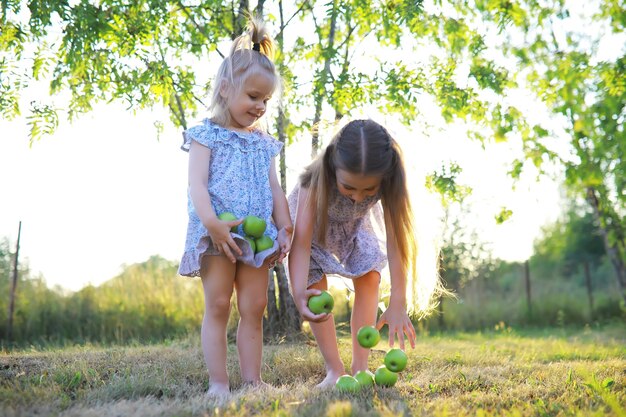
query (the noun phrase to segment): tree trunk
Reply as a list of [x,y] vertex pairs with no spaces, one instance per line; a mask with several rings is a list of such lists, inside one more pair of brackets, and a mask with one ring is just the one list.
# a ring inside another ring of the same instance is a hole
[[[292,336],[301,332],[301,327],[300,316],[297,310],[289,289],[288,279],[283,264],[279,264],[269,270],[270,278],[270,284],[268,288],[268,320],[269,330],[272,336],[276,337],[281,336]],[[279,106],[276,124],[277,138],[283,145],[280,156],[280,178],[282,190],[286,193],[286,155],[285,150],[287,142],[287,137],[285,131],[285,127],[287,122],[285,113],[283,109],[283,95],[281,94],[279,98]],[[276,38],[280,58],[283,57],[283,35],[284,21],[282,7],[282,1],[279,4],[279,13],[281,29]],[[284,71],[284,66],[282,58],[278,59],[277,64],[279,72]],[[278,299],[278,303],[276,306],[276,299]]]
[[247,17],[249,10],[249,0],[240,0],[236,16],[233,10],[233,32],[231,36],[233,40],[242,34],[246,27]]
[[257,6],[255,10],[256,16],[261,17],[263,16],[264,12],[264,6],[265,0],[259,0],[257,4]]
[[[284,95],[282,89],[279,98],[278,113],[276,123],[276,127],[278,139],[283,145],[280,155],[279,168],[281,185],[283,192],[287,193],[286,172],[286,155],[287,137],[285,131],[285,127],[287,123],[287,118],[284,109]],[[284,38],[283,34],[285,24],[282,6],[282,0],[279,4],[280,30],[276,38],[279,54],[279,58],[277,61],[278,72],[282,74],[286,69],[284,63]],[[258,5],[263,5],[260,1]]]
[[592,187],[587,187],[587,199],[592,207],[594,215],[599,224],[605,248],[616,274],[617,283],[623,301],[626,302],[626,270],[624,262],[621,255],[620,250],[616,243],[612,243],[609,237],[609,232],[606,226],[606,221],[604,221],[604,213],[599,200],[596,189]]
[[12,280],[12,284],[10,296],[9,309],[8,314],[7,337],[7,341],[10,342],[12,341],[13,319],[15,300],[16,289],[18,278],[19,254],[20,245],[21,229],[21,220],[18,227],[18,234],[15,253],[13,269]]
[[292,336],[295,334],[299,334],[301,330],[301,323],[300,316],[290,292],[286,271],[283,264],[279,264],[275,266],[276,276],[279,290],[278,297],[278,303],[280,318],[280,330],[283,336]]
[[267,315],[264,319],[264,334],[268,335],[275,336],[277,332],[276,328],[278,323],[279,318],[278,309],[276,302],[276,287],[274,273],[274,269],[268,269],[268,287],[267,296],[268,300],[267,307]]
[[311,156],[313,159],[317,154],[320,148],[319,137],[319,124],[321,120],[321,115],[323,102],[326,95],[326,85],[331,73],[330,68],[331,62],[331,58],[334,47],[336,26],[338,10],[337,1],[335,0],[332,5],[331,19],[328,40],[328,46],[324,48],[325,52],[324,66],[319,75],[319,81],[316,82],[317,86],[314,90],[314,94],[315,108],[312,129]]
[[588,297],[589,306],[590,314],[590,319],[593,320],[594,312],[593,302],[592,283],[590,271],[589,263],[586,259],[583,264],[585,277],[586,286]]

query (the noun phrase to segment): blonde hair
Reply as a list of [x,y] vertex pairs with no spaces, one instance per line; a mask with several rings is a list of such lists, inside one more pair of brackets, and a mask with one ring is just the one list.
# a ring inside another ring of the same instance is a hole
[[226,126],[232,121],[228,108],[229,103],[227,97],[222,96],[223,88],[230,92],[229,96],[240,91],[248,77],[255,74],[263,73],[271,78],[275,89],[279,82],[279,76],[273,61],[275,50],[275,43],[268,33],[263,22],[257,19],[249,19],[247,30],[233,41],[229,55],[223,61],[219,68],[215,78],[211,103],[209,109],[212,113],[212,120],[219,125]]
[[353,120],[346,125],[335,135],[322,153],[307,167],[300,177],[301,186],[310,189],[311,204],[316,207],[318,228],[316,238],[321,245],[325,245],[325,237],[328,224],[328,196],[336,185],[336,169],[342,169],[351,173],[370,176],[381,175],[380,191],[386,227],[391,227],[387,234],[394,240],[399,252],[400,261],[406,268],[408,274],[407,285],[407,307],[411,312],[425,314],[435,306],[433,302],[435,293],[445,293],[446,291],[441,284],[437,273],[431,271],[421,279],[428,282],[417,283],[418,251],[416,243],[412,209],[407,184],[407,178],[401,148],[385,128],[372,120]]

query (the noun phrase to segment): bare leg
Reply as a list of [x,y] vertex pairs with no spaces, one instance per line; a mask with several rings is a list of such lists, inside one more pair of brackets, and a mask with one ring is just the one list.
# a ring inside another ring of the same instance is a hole
[[237,334],[237,345],[242,379],[244,383],[256,385],[264,385],[261,376],[261,371],[263,340],[263,330],[262,326],[263,316],[267,303],[268,273],[268,268],[265,264],[258,269],[244,264],[238,263],[235,285],[237,296],[237,300],[240,317]]
[[372,271],[354,280],[355,299],[351,317],[351,329],[353,353],[351,369],[353,376],[358,371],[368,369],[368,360],[370,349],[361,347],[357,339],[358,330],[363,326],[370,325],[375,325],[377,313],[379,282],[380,284],[380,275],[377,271]]
[[[333,386],[338,378],[345,373],[345,368],[339,354],[334,318],[332,315],[328,320],[320,323],[310,322],[311,328],[321,352],[325,362],[325,366],[327,374],[325,378],[317,387],[322,388]],[[321,290],[327,290],[327,280],[325,275],[322,280],[310,287]]]
[[230,311],[230,301],[233,289],[235,274],[235,266],[225,256],[205,256],[202,262],[201,275],[204,292],[205,308],[201,331],[201,339],[203,352],[209,375],[209,389],[207,394],[220,396],[229,395],[229,379],[226,366],[227,352],[227,340],[226,329]]

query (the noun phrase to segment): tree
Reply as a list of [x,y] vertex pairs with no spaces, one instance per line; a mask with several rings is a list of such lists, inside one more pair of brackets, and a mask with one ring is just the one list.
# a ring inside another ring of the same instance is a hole
[[[457,2],[437,2],[432,10],[426,11],[421,0],[392,0],[377,2],[351,0],[323,2],[301,0],[288,6],[281,1],[259,1],[253,8],[248,1],[132,0],[91,2],[59,0],[2,1],[0,47],[0,112],[6,119],[21,114],[20,94],[30,83],[50,78],[51,98],[63,92],[70,96],[66,114],[47,98],[32,103],[27,114],[32,142],[55,130],[60,116],[73,120],[99,102],[121,101],[131,109],[167,107],[173,125],[187,128],[187,121],[205,107],[204,98],[212,74],[207,74],[205,61],[220,60],[225,54],[226,43],[241,32],[247,14],[256,11],[278,26],[279,56],[277,62],[285,81],[281,108],[274,123],[280,140],[288,145],[300,131],[312,130],[312,155],[320,148],[316,127],[358,110],[365,105],[373,105],[382,112],[399,114],[405,124],[410,124],[420,116],[420,105],[438,107],[445,122],[466,121],[474,124],[470,136],[483,140],[491,136],[489,128],[498,132],[509,115],[493,97],[504,94],[512,85],[509,72],[488,58],[483,25],[460,16],[449,7]],[[285,186],[285,154],[281,161],[281,177]],[[278,287],[285,288],[283,278],[279,278]]]
[[[588,14],[574,2],[561,1],[539,2],[528,0],[509,4],[504,9],[499,1],[477,1],[479,11],[486,17],[491,16],[508,28],[516,28],[525,40],[517,42],[514,36],[502,37],[504,54],[515,58],[519,76],[547,107],[557,127],[545,128],[538,125],[531,127],[521,119],[511,123],[510,128],[520,134],[524,143],[525,157],[540,168],[547,160],[564,168],[568,188],[576,195],[587,200],[599,224],[606,251],[613,265],[622,297],[626,303],[626,159],[626,135],[624,128],[626,97],[626,50],[623,43],[611,56],[599,56],[599,46],[603,40],[624,32],[626,9],[623,3],[611,0],[599,0],[593,3],[592,13]],[[554,152],[556,137],[565,137],[569,146],[566,152]],[[518,160],[512,172],[517,175],[521,172],[523,162]]]

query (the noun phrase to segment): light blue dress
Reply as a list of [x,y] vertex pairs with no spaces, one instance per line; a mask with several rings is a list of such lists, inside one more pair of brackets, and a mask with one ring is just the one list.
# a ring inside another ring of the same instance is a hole
[[[251,214],[266,220],[267,226],[265,234],[275,240],[277,236],[277,230],[272,221],[273,201],[269,177],[272,158],[276,156],[282,148],[283,144],[260,130],[255,130],[250,133],[235,132],[220,126],[205,118],[199,125],[190,128],[183,132],[184,141],[181,148],[188,153],[192,140],[212,150],[208,172],[208,190],[214,210],[217,215],[229,211],[239,219]],[[178,271],[182,276],[199,276],[202,257],[206,255],[219,255],[214,247],[206,229],[197,215],[188,190],[188,213],[189,217],[185,247]],[[254,254],[239,225],[238,233],[231,234],[244,253],[236,259],[242,262],[257,267],[261,266],[266,258],[274,253],[279,245],[275,242],[273,248]]]

